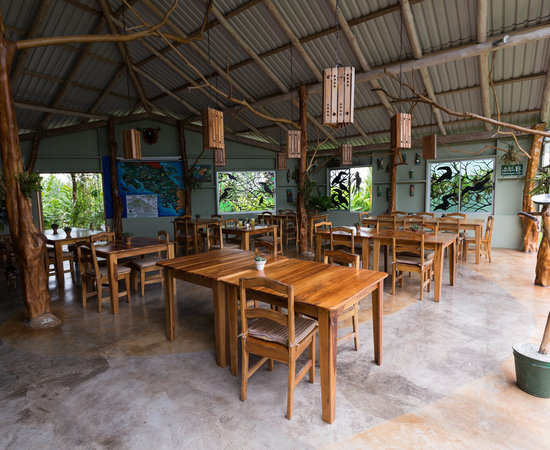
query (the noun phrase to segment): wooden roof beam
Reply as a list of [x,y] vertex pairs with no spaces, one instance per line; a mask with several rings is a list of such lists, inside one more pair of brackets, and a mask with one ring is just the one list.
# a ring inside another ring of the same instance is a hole
[[[415,58],[419,60],[423,58],[422,49],[409,0],[401,0],[402,19],[404,23]],[[428,71],[426,67],[421,67],[420,70],[421,77],[430,100],[437,103],[437,99],[434,90],[433,84]],[[435,117],[438,127],[443,136],[447,134],[447,133],[443,123],[441,112],[440,110],[432,106],[432,112]]]
[[[489,76],[489,54],[482,54],[478,56],[479,68],[480,89],[481,93],[481,100],[483,115],[487,117],[491,117],[490,87]],[[478,43],[485,43],[487,40],[487,0],[477,0],[477,39]],[[485,123],[485,129],[490,130],[494,128],[490,123]]]
[[[147,102],[147,98],[139,80],[132,68],[133,64],[127,48],[126,43],[116,42],[116,45],[128,71],[128,73],[142,103],[148,112],[150,112],[150,108]],[[112,18],[113,14],[106,0],[98,0],[100,6],[104,17],[105,17],[108,28],[112,34],[119,34]]]
[[547,128],[550,121],[550,58],[549,56],[548,66],[548,70],[546,76],[544,88],[541,103],[541,108],[540,121],[546,123]]
[[32,103],[22,102],[15,102],[15,106],[20,109],[38,111],[48,113],[48,115],[60,115],[73,116],[85,118],[90,119],[107,119],[107,116],[102,115],[90,114],[86,112],[72,109],[60,108],[56,108],[45,105],[40,105]]

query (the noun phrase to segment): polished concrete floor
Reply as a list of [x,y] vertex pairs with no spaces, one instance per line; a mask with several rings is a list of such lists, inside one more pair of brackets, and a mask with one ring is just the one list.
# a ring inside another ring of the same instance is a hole
[[159,285],[147,286],[145,299],[135,293],[129,305],[123,299],[118,317],[111,315],[106,303],[102,313],[97,313],[97,301],[90,300],[85,311],[81,306],[79,287],[67,277],[67,291],[61,296],[51,278],[52,311],[63,320],[62,328],[37,332],[23,327],[21,294],[0,283],[0,448],[16,449],[113,448],[119,449],[224,448],[550,448],[550,400],[533,397],[516,388],[512,345],[518,342],[540,342],[550,303],[550,288],[533,286],[535,256],[514,251],[494,249],[493,262],[459,264],[456,286],[449,286],[446,274],[441,303],[434,303],[432,292],[419,302],[418,279],[408,279],[394,297],[387,282],[384,296],[383,363],[380,367],[373,363],[372,332],[369,297],[361,302],[361,350],[355,353],[351,342],[338,347],[337,418],[331,426],[321,421],[320,383],[301,383],[295,391],[294,414],[290,422],[285,418],[287,367],[277,363],[274,371],[260,370],[250,379],[247,402],[239,401],[240,380],[215,364],[211,291],[178,281],[177,339],[171,343],[165,339],[163,291]]

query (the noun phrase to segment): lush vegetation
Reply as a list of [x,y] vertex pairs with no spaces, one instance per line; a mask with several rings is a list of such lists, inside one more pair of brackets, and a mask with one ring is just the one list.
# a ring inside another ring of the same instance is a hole
[[42,199],[44,222],[45,228],[50,228],[52,223],[57,223],[60,227],[67,226],[88,228],[92,222],[96,228],[100,228],[105,222],[101,174],[89,173],[78,173],[74,174],[42,174]]
[[331,209],[335,209],[357,211],[370,211],[372,206],[372,171],[370,167],[355,167],[351,168],[330,170],[330,197],[332,204]]
[[218,211],[221,213],[227,212],[268,211],[275,210],[275,172],[271,171],[251,171],[243,172],[218,172],[217,186],[218,190]]

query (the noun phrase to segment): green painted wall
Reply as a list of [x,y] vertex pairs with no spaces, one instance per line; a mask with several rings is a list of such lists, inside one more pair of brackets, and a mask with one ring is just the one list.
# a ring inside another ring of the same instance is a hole
[[[74,134],[42,139],[36,169],[41,172],[101,171],[101,156],[108,156],[107,130],[103,128]],[[495,193],[495,227],[493,239],[493,246],[519,249],[521,244],[521,224],[516,214],[521,207],[523,179],[501,179],[499,158],[497,154]],[[426,210],[426,162],[422,159],[420,165],[414,165],[415,152],[422,152],[421,147],[403,151],[407,158],[407,164],[398,167],[397,209],[413,213]],[[275,152],[226,140],[226,147],[228,166],[223,170],[251,170],[276,169]],[[386,170],[390,162],[390,150],[355,156],[354,165],[373,165],[373,215],[384,213],[388,206],[386,199],[386,189],[389,185],[390,174]],[[144,121],[132,125],[139,128],[160,127],[158,143],[150,146],[142,141],[142,153],[144,157],[179,157],[176,127],[151,121]],[[444,146],[438,145],[438,159],[468,159],[476,156],[484,146],[504,146],[509,140],[492,139],[487,141],[452,145],[452,151]],[[201,187],[192,193],[193,215],[199,214],[204,218],[216,213],[215,174],[211,182],[201,183]],[[172,218],[123,219],[124,231],[131,231],[138,235],[156,236],[157,230],[164,229],[172,231]],[[287,182],[287,171],[277,171],[277,209],[294,208],[297,196],[296,181],[291,178]],[[202,148],[201,134],[191,131],[186,131],[188,158],[191,164],[200,155]],[[357,212],[331,211],[328,218],[336,225],[350,225],[357,221]],[[319,185],[322,195],[327,194],[327,167],[314,172],[312,177]],[[119,144],[118,155],[122,157],[121,130],[129,125],[116,127],[115,134]],[[214,164],[208,150],[199,158],[199,163]],[[297,160],[288,160],[288,170],[291,175],[297,165]],[[528,150],[532,139],[527,137],[520,139],[521,145]],[[22,145],[26,161],[30,150],[30,142],[26,141]],[[495,156],[496,150],[487,149],[478,156]],[[292,191],[294,203],[287,203],[287,188]],[[377,169],[377,161],[380,157],[384,163],[384,170]],[[414,197],[409,195],[410,184],[414,185]],[[410,169],[414,170],[414,179],[409,178]],[[381,187],[381,196],[377,196],[377,187]],[[486,218],[486,213],[478,216]]]

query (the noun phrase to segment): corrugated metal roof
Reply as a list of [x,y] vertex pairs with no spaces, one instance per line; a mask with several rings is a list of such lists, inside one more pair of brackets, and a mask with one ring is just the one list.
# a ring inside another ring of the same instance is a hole
[[[207,76],[214,71],[208,60],[224,69],[229,63],[234,96],[241,98],[244,89],[248,98],[259,99],[279,94],[289,86],[317,84],[317,73],[336,64],[338,58],[345,65],[354,65],[360,74],[359,60],[341,29],[335,34],[335,14],[326,0],[295,1],[281,0],[272,2],[294,35],[303,41],[303,47],[317,69],[313,72],[298,51],[287,49],[290,40],[262,1],[218,0],[213,4],[227,19],[240,38],[257,54],[270,54],[261,58],[277,79],[270,78],[223,26],[215,23],[214,13],[209,14],[208,22],[213,25],[201,40],[191,45],[176,45],[184,60],[162,40],[154,37],[144,39],[150,46],[163,54],[178,70],[152,56],[151,49],[139,42],[126,43],[132,62],[197,111],[219,104],[204,89],[185,89],[191,84],[181,72],[201,84],[200,76],[187,64],[192,64],[199,73]],[[550,42],[546,39],[496,51],[493,75],[500,108],[506,120],[526,123],[530,120],[538,121],[537,111],[541,106],[545,78],[531,76],[547,73],[550,56]],[[408,32],[402,21],[398,0],[371,0],[360,2],[340,2],[340,14],[348,21],[361,51],[372,69],[413,58]],[[421,0],[411,4],[415,25],[424,55],[477,42],[477,0]],[[14,97],[20,101],[51,105],[77,60],[85,44],[32,49],[14,89]],[[59,107],[87,112],[95,102],[123,64],[117,45],[110,43],[94,43]],[[479,84],[479,61],[476,56],[427,67],[439,103],[452,110],[482,113]],[[488,0],[487,37],[550,23],[550,0]],[[79,0],[81,7],[72,2],[52,2],[38,34],[45,36],[92,33],[102,16],[96,0]],[[356,125],[376,143],[388,139],[389,116],[369,82],[355,85]],[[38,0],[0,1],[0,6],[10,37],[21,38],[33,24],[40,5]],[[197,31],[204,17],[205,5],[204,0],[190,0],[180,3],[162,30],[174,34],[180,29],[186,36]],[[230,129],[263,140],[279,140],[279,128],[243,108],[237,116],[261,132],[251,131],[230,113],[225,117]],[[112,90],[98,110],[100,114],[126,115],[128,111],[128,85],[133,108],[139,101],[132,81],[127,82],[124,72]],[[172,117],[187,118],[195,114],[142,75],[137,75],[148,99]],[[413,112],[413,136],[439,131],[430,106],[418,103]],[[458,133],[484,130],[483,124],[475,121],[462,121],[455,116],[442,113],[447,133]],[[411,99],[412,93],[388,77],[379,80],[380,87],[396,99]],[[36,129],[45,113],[18,110],[21,129]],[[355,126],[344,129],[325,131],[340,140],[349,138],[355,143],[366,142]],[[290,119],[290,102],[268,104],[261,112]],[[147,23],[157,23],[160,16],[141,1],[132,5]],[[403,80],[421,92],[425,89],[421,75],[416,71],[402,73]],[[318,118],[321,113],[321,93],[308,96],[309,113]],[[53,117],[48,127],[65,126],[82,120],[69,115]],[[172,6],[172,0],[157,0],[151,4],[162,14]],[[227,81],[217,74],[210,81],[225,93],[229,89]],[[131,12],[125,11],[124,21],[129,28],[141,23]],[[407,111],[411,106],[410,102],[399,103],[388,97],[395,111]],[[110,0],[109,4],[113,12],[121,11],[121,1]],[[309,139],[316,139],[316,127],[311,123],[308,128]],[[223,99],[219,101],[221,108],[232,106]],[[295,106],[294,119],[298,120],[298,110]],[[492,109],[496,112],[495,103],[491,98]],[[329,141],[323,147],[334,147]],[[289,78],[292,64],[292,84]]]

